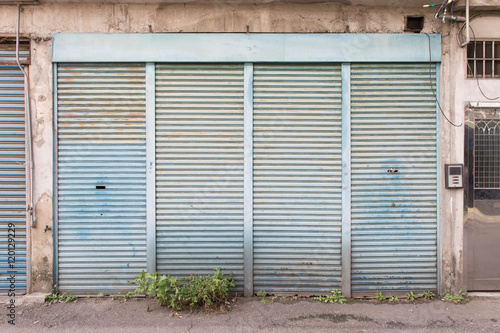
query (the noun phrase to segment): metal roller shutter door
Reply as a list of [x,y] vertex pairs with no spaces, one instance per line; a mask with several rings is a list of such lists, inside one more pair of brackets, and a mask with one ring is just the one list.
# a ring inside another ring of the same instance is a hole
[[[16,277],[15,290],[16,294],[26,292],[26,177],[25,154],[25,116],[24,75],[17,66],[10,66],[0,65],[0,206],[0,294],[7,294],[10,284],[7,279],[12,275]],[[6,59],[11,60],[15,59],[13,51],[0,51],[0,59]],[[15,244],[15,248],[9,246],[9,239],[15,240],[10,245]],[[13,255],[9,261],[9,250],[14,250]],[[27,51],[22,55],[25,60]]]
[[[436,132],[436,103],[429,81],[429,64],[353,64],[351,72],[352,122],[352,292],[371,291],[370,296],[376,291],[437,290],[437,175]],[[432,69],[433,86],[435,87],[436,68],[433,64]]]
[[159,273],[185,277],[190,274],[209,274],[219,266],[225,273],[233,272],[240,292],[243,286],[243,119],[244,114],[243,65],[160,65],[156,65],[156,171],[157,269]]
[[[13,39],[7,38],[7,42],[0,45],[0,60],[6,64],[0,66],[0,213],[0,295],[8,293],[11,284],[8,280],[11,275],[15,275],[15,294],[21,294],[26,292],[27,264],[26,260],[27,256],[26,249],[27,242],[26,223],[26,173],[25,126],[25,88],[24,75],[16,64],[15,45]],[[29,41],[21,39],[19,47],[19,59],[22,65],[29,63],[30,53]],[[9,243],[9,239],[13,239],[14,241]],[[14,251],[9,254],[9,249]]]
[[274,293],[325,294],[336,288],[340,288],[341,272],[341,66],[272,65],[254,65],[254,210],[254,289]]
[[58,191],[58,286],[61,290],[76,293],[103,291],[118,292],[132,288],[126,284],[146,267],[146,184],[145,69],[144,65],[124,64],[61,64],[57,69],[58,151],[57,187]]

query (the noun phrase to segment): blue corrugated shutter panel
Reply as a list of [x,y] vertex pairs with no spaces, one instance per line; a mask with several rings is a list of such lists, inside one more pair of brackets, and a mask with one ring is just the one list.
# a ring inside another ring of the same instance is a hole
[[59,288],[64,291],[79,293],[103,291],[118,292],[132,288],[126,283],[146,268],[146,194],[145,69],[144,65],[126,64],[64,64],[58,66],[57,90],[58,124],[58,252]]
[[255,65],[254,70],[254,262],[254,290],[279,293],[325,294],[336,288],[340,288],[341,270],[341,85],[340,66],[268,65]]
[[[8,279],[11,274],[15,275],[15,294],[26,292],[26,207],[25,128],[24,79],[22,72],[17,66],[10,66],[0,65],[0,194],[0,294],[7,294],[10,286]],[[11,50],[0,50],[0,60],[15,61],[15,52]],[[14,239],[15,248],[14,258],[9,261],[8,251],[14,249],[8,247],[10,237]],[[20,52],[20,60],[25,60],[30,52],[26,50]],[[15,225],[15,231],[10,233],[15,237],[9,235],[9,223]],[[11,260],[15,258],[15,263]]]
[[[352,289],[354,293],[360,291],[374,291],[394,290],[437,290],[437,231],[436,124],[436,102],[429,84],[429,64],[352,64],[352,71],[352,274]],[[433,87],[435,87],[435,66],[432,66]]]
[[209,274],[219,266],[226,273],[233,272],[240,292],[243,285],[243,65],[168,65],[158,64],[156,68],[156,176],[157,258],[158,273],[184,277],[190,274]]

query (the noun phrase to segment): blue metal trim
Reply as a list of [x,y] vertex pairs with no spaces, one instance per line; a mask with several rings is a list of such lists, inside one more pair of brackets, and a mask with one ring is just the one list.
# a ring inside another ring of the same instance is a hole
[[58,188],[57,184],[58,174],[58,141],[57,137],[58,115],[58,109],[57,105],[58,98],[57,79],[58,73],[57,68],[57,64],[53,64],[53,224],[52,228],[53,232],[53,285],[59,285],[58,266],[59,262],[58,257]]
[[351,83],[350,72],[351,68],[349,63],[343,63],[342,66],[342,293],[346,298],[351,298],[351,90]]
[[[226,34],[197,33],[193,34],[97,34],[53,33],[53,62],[309,62],[429,62],[429,57],[427,36],[422,34]],[[431,34],[432,61],[437,62],[441,61],[441,35]]]
[[146,66],[146,161],[147,169],[146,189],[147,193],[146,202],[147,230],[146,234],[147,254],[147,269],[150,274],[156,272],[156,153],[155,155],[156,143],[155,116],[155,63],[147,63]]
[[247,62],[244,66],[244,293],[245,297],[253,296],[253,208],[253,64]]
[[[442,173],[440,147],[440,115],[439,105],[437,105],[436,110],[436,148],[437,186],[436,217],[437,228],[436,233],[437,249],[437,294],[440,295],[441,293],[441,277],[442,272],[441,263],[442,263],[441,259],[442,255],[441,250],[441,217],[440,219],[441,211],[441,198],[442,190],[441,192],[442,185],[441,181]],[[440,64],[436,64],[436,78],[435,82],[437,102],[441,103],[440,98]]]
[[[31,248],[32,226],[30,222],[30,216],[34,211],[30,212],[27,208],[25,216],[26,220],[25,227],[26,235],[25,239],[26,243],[26,250],[25,255],[26,265],[25,269],[26,283],[25,294],[28,294],[31,288],[31,280],[32,276],[31,271],[31,262],[32,258],[31,253]],[[24,126],[25,132],[25,161],[30,161],[30,163],[33,163],[31,155],[31,160],[28,158],[29,154],[27,148],[33,143],[28,141],[28,130],[27,122],[31,120],[28,113],[26,111],[26,104],[30,102],[27,96],[26,92],[29,88],[29,81],[24,75],[24,86],[23,92],[25,108],[24,110],[25,118],[25,122]],[[30,179],[28,183],[28,177],[30,165],[25,162],[25,182],[26,186],[25,195],[26,200],[25,203],[25,207],[28,207],[28,194],[29,190],[27,185],[34,180]],[[23,66],[24,70],[26,70],[26,66]],[[33,196],[33,193],[29,194]],[[31,208],[34,210],[34,207]]]

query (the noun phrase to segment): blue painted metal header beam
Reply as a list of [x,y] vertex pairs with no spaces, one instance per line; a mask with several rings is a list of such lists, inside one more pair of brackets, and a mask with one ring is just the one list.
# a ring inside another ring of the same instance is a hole
[[[96,34],[54,33],[53,38],[53,62],[309,62],[429,62],[428,38],[423,34],[214,34]],[[441,62],[441,35],[431,33],[432,62]]]

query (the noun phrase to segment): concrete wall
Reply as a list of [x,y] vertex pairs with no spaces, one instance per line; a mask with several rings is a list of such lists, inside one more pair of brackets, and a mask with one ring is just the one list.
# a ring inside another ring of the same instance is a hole
[[[130,5],[124,4],[107,5],[101,4],[45,4],[38,6],[25,6],[22,15],[21,33],[32,35],[32,64],[30,68],[31,103],[34,111],[32,121],[34,130],[35,186],[35,201],[38,226],[32,233],[32,291],[49,291],[52,283],[52,232],[43,233],[44,225],[52,226],[52,156],[53,149],[51,40],[50,32],[100,32],[104,33],[165,32],[245,32],[248,25],[251,32],[290,33],[386,33],[391,32],[400,33],[404,31],[405,15],[425,17],[424,33],[443,33],[442,104],[444,110],[454,122],[463,122],[463,92],[475,91],[470,98],[480,100],[471,82],[464,79],[463,50],[457,47],[455,29],[434,19],[434,9],[390,7],[386,8],[349,6],[329,4],[261,4],[257,5],[201,4]],[[443,292],[452,289],[458,290],[462,285],[463,222],[461,190],[446,191],[442,183],[441,229]],[[441,133],[441,152],[442,163],[463,162],[463,128],[449,127],[443,119]],[[16,6],[0,6],[0,33],[14,34],[16,21]],[[398,1],[388,1],[388,6]]]

